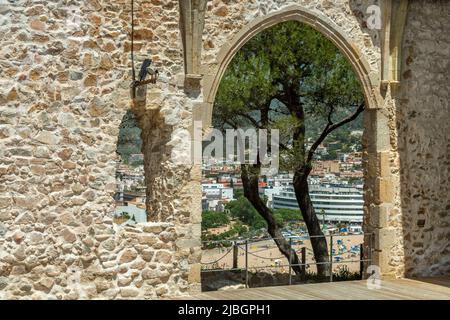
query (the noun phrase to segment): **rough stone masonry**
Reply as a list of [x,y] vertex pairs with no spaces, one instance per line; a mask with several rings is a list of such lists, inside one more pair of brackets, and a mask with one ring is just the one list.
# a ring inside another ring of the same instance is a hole
[[[334,41],[350,60],[363,84],[368,107],[365,113],[364,153],[365,171],[365,230],[375,234],[374,260],[385,277],[450,275],[449,156],[449,124],[450,2],[409,0],[406,15],[394,7],[382,16],[405,24],[390,23],[392,29],[372,30],[367,26],[367,8],[371,5],[383,6],[391,1],[363,0],[254,0],[149,0],[135,1],[135,48],[137,62],[150,57],[161,74],[158,82],[147,87],[145,102],[133,106],[143,132],[148,207],[151,222],[134,227],[114,228],[112,220],[114,205],[116,146],[121,119],[131,106],[129,90],[130,79],[130,1],[118,0],[46,0],[2,0],[0,7],[0,299],[155,299],[195,293],[200,290],[200,233],[201,207],[200,168],[196,165],[178,165],[170,161],[180,142],[174,132],[192,127],[193,120],[203,119],[206,129],[211,121],[211,110],[220,77],[234,53],[252,35],[270,25],[292,19],[310,24]],[[401,71],[398,78],[387,77],[381,72],[386,67]]]

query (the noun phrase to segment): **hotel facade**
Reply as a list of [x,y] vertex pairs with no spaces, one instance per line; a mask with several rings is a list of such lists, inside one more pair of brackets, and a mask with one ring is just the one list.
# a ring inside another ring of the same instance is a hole
[[[319,185],[309,184],[310,196],[318,218],[327,222],[344,222],[361,224],[363,220],[363,206],[364,204],[362,188],[356,187],[325,185]],[[273,208],[278,209],[283,208],[299,210],[293,187],[291,185],[283,188],[278,195],[273,194]]]

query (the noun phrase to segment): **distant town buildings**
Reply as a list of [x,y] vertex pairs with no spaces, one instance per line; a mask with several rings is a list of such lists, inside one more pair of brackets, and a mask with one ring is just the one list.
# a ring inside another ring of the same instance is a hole
[[[314,185],[310,184],[309,188],[311,200],[316,213],[319,219],[328,222],[333,222],[362,223],[363,219],[363,204],[364,204],[362,188],[358,187],[339,186],[327,185]],[[289,186],[282,189],[280,193],[273,196],[273,208],[277,209],[283,208],[299,210],[293,187]]]
[[[115,195],[116,205],[113,216],[115,223],[120,224],[131,224],[147,222],[145,183],[145,178],[143,166],[138,166],[134,167],[120,163],[117,164],[116,171],[116,180],[117,186]],[[135,158],[140,158],[136,156]]]
[[225,182],[222,183],[202,183],[202,190],[203,194],[202,201],[202,207],[203,211],[214,211],[223,212],[225,204],[229,201],[234,199],[234,193],[233,188],[228,186],[232,183],[231,176],[229,181],[225,181],[221,178],[216,180]]
[[[329,222],[345,222],[361,224],[363,215],[363,197],[362,188],[363,184],[362,157],[361,152],[340,152],[339,143],[331,142],[326,145],[320,145],[317,150],[318,158],[315,162],[309,178],[310,188],[310,195],[319,218]],[[116,172],[117,190],[115,195],[116,203],[114,214],[115,220],[130,223],[137,223],[147,221],[144,167],[142,166],[143,154],[131,154],[129,164],[118,163]],[[202,210],[223,212],[227,203],[243,195],[243,188],[240,176],[240,167],[229,160],[217,159],[209,159],[202,165]],[[283,208],[298,209],[292,186],[293,175],[289,173],[281,173],[272,177],[262,177],[259,183],[259,193],[266,199],[268,207],[276,209]],[[326,158],[330,150],[336,150],[337,159],[331,160],[320,159],[322,155]],[[360,135],[356,131],[353,135]]]
[[[363,217],[363,194],[362,189],[363,185],[362,156],[361,152],[355,152],[343,153],[339,152],[336,160],[316,160],[309,179],[310,185],[310,195],[319,218],[329,222],[341,222],[361,224]],[[231,162],[217,159],[212,163],[203,164],[203,175],[202,188],[203,192],[202,207],[204,211],[223,211],[226,203],[234,199],[233,196],[237,190],[242,190],[242,182],[240,178],[240,166],[234,166]],[[292,186],[293,175],[288,173],[281,173],[273,177],[261,178],[259,185],[259,192],[267,201],[267,206],[274,209],[285,208],[299,210]],[[330,148],[339,150],[339,144],[329,143],[327,147],[321,145],[318,150],[325,156]]]

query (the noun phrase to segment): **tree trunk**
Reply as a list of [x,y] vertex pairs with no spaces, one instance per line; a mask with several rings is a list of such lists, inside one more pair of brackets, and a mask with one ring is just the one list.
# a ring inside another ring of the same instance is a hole
[[294,172],[293,185],[298,204],[305,223],[307,227],[314,255],[317,265],[317,272],[319,277],[323,277],[329,275],[329,258],[327,246],[327,242],[320,227],[319,221],[313,207],[310,197],[307,179],[311,170],[311,162],[306,158],[305,137],[306,132],[305,121],[305,113],[303,105],[300,102],[300,98],[297,93],[298,89],[295,84],[288,87],[286,105],[294,117],[299,121],[298,125],[294,128],[293,133],[294,148],[297,148],[298,161]]
[[309,193],[307,178],[311,169],[305,165],[295,171],[293,182],[296,198],[309,234],[312,247],[317,265],[317,270],[318,276],[323,277],[330,275],[329,264],[328,265],[329,259],[327,242],[321,229],[319,219],[318,219],[314,209],[312,203]]
[[260,168],[260,163],[252,166],[241,165],[241,175],[244,191],[244,195],[258,212],[265,220],[268,226],[268,232],[275,242],[280,251],[289,261],[289,257],[291,257],[291,264],[296,265],[291,267],[297,275],[302,274],[302,268],[298,265],[300,262],[295,250],[291,248],[288,241],[283,236],[280,228],[276,222],[271,210],[266,206],[260,197],[258,187]]

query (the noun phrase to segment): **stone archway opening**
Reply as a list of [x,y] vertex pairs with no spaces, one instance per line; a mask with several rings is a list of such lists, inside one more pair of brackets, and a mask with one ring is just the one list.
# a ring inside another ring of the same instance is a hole
[[147,222],[148,213],[146,209],[146,186],[144,164],[144,156],[142,152],[143,146],[143,142],[141,136],[142,132],[134,114],[131,110],[128,110],[123,117],[119,129],[117,147],[118,160],[116,164],[116,191],[114,195],[115,205],[113,216],[114,223],[122,226],[139,223],[143,223]]
[[172,173],[164,172],[163,164],[171,154],[168,144],[170,140],[172,131],[171,126],[166,125],[163,117],[157,108],[144,111],[138,108],[132,108],[127,111],[122,119],[118,135],[117,148],[118,160],[116,166],[116,179],[117,185],[114,197],[116,204],[114,219],[117,224],[131,224],[151,222],[173,222],[173,208],[168,207],[162,200],[167,194],[167,181],[172,178]]
[[[380,133],[387,122],[385,117],[377,112],[379,100],[377,84],[378,74],[373,71],[363,55],[350,40],[346,38],[339,28],[327,18],[315,12],[311,12],[297,6],[293,6],[272,14],[258,18],[253,22],[246,26],[230,41],[221,49],[218,55],[217,62],[213,67],[214,72],[207,73],[204,78],[204,102],[203,106],[206,128],[210,127],[212,122],[213,108],[219,87],[226,70],[236,53],[252,38],[260,32],[283,21],[294,20],[310,26],[329,39],[346,58],[351,65],[361,85],[366,107],[363,124],[364,133],[362,139],[364,146],[364,150],[359,150],[364,181],[364,206],[363,210],[364,230],[368,233],[379,232],[376,212],[380,203],[385,201],[379,199],[380,194],[379,177],[376,172],[380,165],[379,160],[379,151],[388,148],[386,141],[382,139]],[[372,252],[370,256],[377,265],[381,255],[376,255],[381,251],[377,242],[380,241],[379,233],[363,239],[365,256],[369,256],[369,247]]]

